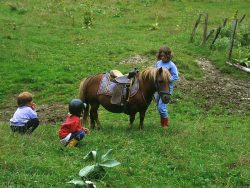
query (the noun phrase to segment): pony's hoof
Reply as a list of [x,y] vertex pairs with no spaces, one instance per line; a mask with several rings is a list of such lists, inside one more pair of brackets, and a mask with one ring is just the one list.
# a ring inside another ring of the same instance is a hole
[[143,125],[139,125],[139,130],[143,130],[144,128],[144,126]]

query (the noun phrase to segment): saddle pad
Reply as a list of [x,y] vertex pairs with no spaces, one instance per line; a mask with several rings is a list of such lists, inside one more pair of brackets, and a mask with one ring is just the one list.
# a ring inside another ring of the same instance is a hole
[[[100,95],[105,95],[112,96],[113,90],[117,83],[110,81],[110,73],[104,73],[101,80],[97,94]],[[137,92],[139,89],[139,83],[137,79],[135,79],[135,81],[133,85],[131,86],[130,91],[130,97],[134,96]]]

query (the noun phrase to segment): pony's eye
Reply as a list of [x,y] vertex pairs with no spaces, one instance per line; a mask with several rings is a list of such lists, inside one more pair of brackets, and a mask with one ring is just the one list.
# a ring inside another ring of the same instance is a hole
[[160,83],[158,84],[163,84],[165,82],[162,80],[157,81]]

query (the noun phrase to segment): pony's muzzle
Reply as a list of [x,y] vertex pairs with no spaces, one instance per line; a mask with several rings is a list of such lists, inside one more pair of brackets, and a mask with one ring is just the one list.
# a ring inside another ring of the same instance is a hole
[[161,93],[160,95],[163,103],[166,104],[168,104],[169,103],[171,98],[171,94],[167,93]]

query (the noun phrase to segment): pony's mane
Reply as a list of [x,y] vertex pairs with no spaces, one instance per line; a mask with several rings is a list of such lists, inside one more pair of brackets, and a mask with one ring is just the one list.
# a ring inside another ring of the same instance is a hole
[[[148,80],[146,79],[154,81],[156,80],[156,78],[158,68],[153,67],[149,67],[145,69],[140,72],[139,77],[140,80]],[[163,79],[168,81],[169,83],[170,81],[171,76],[168,70],[163,68],[163,72],[162,73]]]

